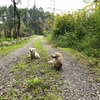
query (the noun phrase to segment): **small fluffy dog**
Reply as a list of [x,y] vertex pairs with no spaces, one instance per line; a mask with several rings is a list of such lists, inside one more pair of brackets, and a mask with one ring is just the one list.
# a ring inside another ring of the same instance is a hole
[[63,57],[61,53],[57,52],[55,52],[52,56],[51,54],[52,60],[51,60],[47,63],[51,63],[53,68],[58,69],[56,70],[61,70],[63,67]]
[[29,48],[31,60],[34,59],[40,58],[40,55],[37,53],[36,48]]

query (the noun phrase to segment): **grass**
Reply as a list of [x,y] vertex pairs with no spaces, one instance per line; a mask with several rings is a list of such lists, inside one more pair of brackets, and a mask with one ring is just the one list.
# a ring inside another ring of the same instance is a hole
[[86,56],[80,52],[79,52],[76,50],[69,48],[64,48],[58,47],[58,49],[59,49],[66,52],[68,55],[72,57],[78,61],[82,62],[80,63],[85,63],[83,62],[87,63],[89,62],[86,62],[86,61],[88,57],[89,56]]
[[23,46],[31,40],[31,39],[36,37],[35,34],[34,36],[25,40],[21,41],[17,40],[18,42],[12,45],[8,46],[4,46],[0,47],[0,58],[4,57],[5,56],[11,52],[12,52],[17,49]]
[[63,51],[67,53],[68,55],[72,57],[85,66],[87,67],[85,68],[88,68],[94,75],[94,80],[98,82],[100,82],[100,58],[95,58],[91,56],[87,56],[84,52],[80,52],[71,48],[63,48],[55,45],[57,45],[57,43],[60,44],[58,42],[54,44],[54,42],[51,41],[51,35],[49,35],[49,36],[45,38],[46,39],[44,40],[52,45],[53,43],[53,47],[54,46],[58,47],[58,49]]
[[59,49],[66,52],[68,54],[70,54],[68,55],[72,57],[81,63],[82,64],[86,66],[86,68],[88,68],[94,75],[94,80],[98,82],[100,82],[100,60],[92,57],[89,57],[83,53],[81,52],[77,52],[79,51],[69,48],[60,48],[59,46],[58,50]]
[[9,88],[6,94],[1,97],[1,100],[8,98],[7,100],[62,100],[60,95],[60,87],[63,83],[61,75],[61,72],[55,70],[51,68],[51,66],[47,63],[49,59],[49,57],[47,53],[40,40],[39,39],[35,41],[34,46],[37,50],[40,55],[40,59],[35,59],[31,60],[29,56],[30,55],[28,55],[22,59],[21,60],[18,64],[11,69],[11,73],[13,76],[13,83],[12,87]]

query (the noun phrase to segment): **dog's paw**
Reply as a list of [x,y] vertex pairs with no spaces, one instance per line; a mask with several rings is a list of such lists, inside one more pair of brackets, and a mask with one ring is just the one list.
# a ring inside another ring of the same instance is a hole
[[53,64],[53,61],[51,60],[47,62],[50,64]]

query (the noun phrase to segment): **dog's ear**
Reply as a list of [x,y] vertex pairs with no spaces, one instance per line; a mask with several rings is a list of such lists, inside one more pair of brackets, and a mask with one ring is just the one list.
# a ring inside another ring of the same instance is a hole
[[30,52],[32,48],[29,48],[29,50]]
[[36,48],[34,48],[30,47],[29,50],[30,51],[36,51]]
[[56,52],[55,55],[56,57],[60,57],[62,55],[58,52]]
[[33,51],[36,51],[36,48],[32,48]]

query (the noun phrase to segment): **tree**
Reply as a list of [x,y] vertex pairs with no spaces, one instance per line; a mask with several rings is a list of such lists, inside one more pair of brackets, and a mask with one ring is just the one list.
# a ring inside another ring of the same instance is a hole
[[14,1],[16,0],[10,0],[13,2],[14,8],[14,26],[15,24],[15,18],[17,14],[18,23],[17,27],[17,31],[15,26],[15,34],[14,38],[16,38],[20,36],[20,11],[18,11],[18,9],[16,5],[20,2],[20,0]]
[[55,16],[49,12],[45,12],[44,19],[44,29],[43,33],[46,37],[47,36],[52,34],[53,26],[55,20]]
[[35,34],[43,34],[44,18],[44,14],[45,16],[43,9],[41,8],[37,9],[39,8],[36,8],[35,4],[32,10],[31,8],[28,12],[29,14],[29,19],[28,17],[29,21],[29,25],[31,29],[32,28],[33,29]]
[[7,38],[7,18],[6,20],[7,16],[7,7],[5,6],[6,7],[2,7],[1,14],[1,21],[3,22],[4,34],[5,38]]
[[2,14],[2,7],[0,7],[0,39],[1,37],[2,26],[2,22],[1,20],[2,16],[1,18]]
[[83,0],[83,2],[88,3],[90,3],[92,1],[95,5],[96,7],[97,5],[97,3],[100,2],[100,0]]
[[22,20],[25,25],[27,26],[25,27],[29,26],[28,23],[29,25],[29,20],[30,18],[28,9],[21,9],[22,13]]
[[14,19],[13,21],[14,17],[13,10],[13,6],[11,4],[8,8],[7,13],[7,24],[8,30],[7,37],[10,38],[11,38],[11,32],[13,28],[14,24]]

